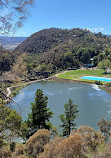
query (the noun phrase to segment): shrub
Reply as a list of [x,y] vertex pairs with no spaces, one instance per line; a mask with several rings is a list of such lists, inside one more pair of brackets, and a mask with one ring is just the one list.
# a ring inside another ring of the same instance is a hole
[[45,148],[44,152],[40,155],[39,156],[38,158],[78,158],[76,157],[80,158],[84,158],[83,153],[83,144],[82,137],[80,135],[76,134],[71,136],[70,136],[67,138],[57,138],[52,142],[46,145]]
[[99,125],[100,130],[105,137],[107,141],[107,139],[108,139],[110,134],[111,122],[104,119],[100,120],[98,123],[98,127]]
[[50,139],[51,134],[50,131],[49,131],[45,129],[41,129],[43,130],[38,130],[37,132],[32,135],[26,143],[26,147],[25,150],[28,155],[32,155],[34,157],[40,153],[44,151],[44,145],[48,143]]
[[15,158],[26,158],[26,156],[22,155],[20,155]]
[[1,151],[0,149],[0,158],[11,158],[12,156],[12,155],[11,151],[10,151],[6,149],[2,149]]
[[2,148],[5,143],[4,143],[3,139],[0,139],[0,148]]
[[111,82],[109,82],[107,83],[106,84],[107,87],[111,87]]
[[15,156],[24,155],[24,147],[22,146],[18,146],[15,151],[14,154]]
[[99,132],[98,132],[91,128],[87,126],[81,126],[78,130],[74,130],[72,133],[72,135],[76,133],[80,135],[81,135],[81,136],[83,139],[84,144],[84,148],[87,149],[87,146],[90,150],[91,151],[96,151],[98,146],[103,143],[105,139],[103,135]]
[[94,156],[93,158],[111,158],[111,142],[108,142],[103,152],[104,153],[100,153]]
[[102,82],[100,81],[95,81],[95,84],[100,85],[102,85]]

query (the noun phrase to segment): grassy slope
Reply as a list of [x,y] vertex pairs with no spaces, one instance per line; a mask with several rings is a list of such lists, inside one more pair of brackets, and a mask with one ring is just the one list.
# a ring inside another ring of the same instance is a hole
[[[58,78],[68,79],[75,80],[86,81],[84,80],[86,79],[80,79],[80,77],[85,76],[93,76],[104,77],[102,76],[107,77],[111,77],[111,73],[110,75],[108,74],[109,75],[105,75],[103,70],[95,69],[97,70],[82,70],[78,69],[80,70],[69,71],[69,72],[62,73],[58,75]],[[90,80],[86,80],[87,81],[92,81]]]

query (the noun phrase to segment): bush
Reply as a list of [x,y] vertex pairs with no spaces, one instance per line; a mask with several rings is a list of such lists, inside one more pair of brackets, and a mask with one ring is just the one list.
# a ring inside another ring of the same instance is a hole
[[22,146],[18,146],[15,151],[14,154],[15,156],[24,155],[24,147]]
[[0,158],[11,158],[12,156],[12,155],[11,151],[10,151],[6,149],[2,149],[1,151],[0,149]]
[[76,157],[80,158],[84,158],[83,151],[83,144],[82,137],[80,135],[76,134],[71,136],[70,136],[67,138],[57,138],[52,142],[46,145],[43,153],[41,155],[40,154],[38,158],[78,158]]
[[106,84],[107,87],[111,87],[111,82],[109,82],[107,83]]
[[100,85],[102,85],[102,82],[100,81],[95,81],[95,84]]
[[93,152],[97,151],[98,146],[103,143],[104,143],[105,137],[99,132],[98,132],[91,128],[87,126],[81,126],[78,130],[74,130],[72,133],[72,135],[76,133],[80,135],[81,135],[82,139],[83,137],[84,147],[87,151],[88,148],[90,151],[95,151]]
[[3,139],[0,139],[0,148],[2,148],[5,143],[4,143]]
[[25,150],[28,155],[30,156],[30,155],[34,157],[35,157],[40,153],[44,151],[44,145],[48,143],[50,139],[51,134],[50,131],[49,131],[45,129],[40,129],[42,130],[39,130],[31,136],[27,142],[26,141],[26,146]]
[[19,155],[21,156],[17,156],[16,158],[27,158],[23,155]]
[[103,152],[104,153],[100,153],[94,156],[93,158],[111,158],[111,142],[108,142]]

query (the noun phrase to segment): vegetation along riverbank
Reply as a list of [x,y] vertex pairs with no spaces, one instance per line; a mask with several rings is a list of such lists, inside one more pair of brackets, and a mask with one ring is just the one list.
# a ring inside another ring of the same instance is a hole
[[[72,83],[89,84],[97,84],[103,89],[109,93],[111,94],[111,85],[110,83],[102,82],[104,81],[100,82],[92,80],[81,79],[80,77],[85,76],[89,76],[106,77],[111,77],[111,74],[106,74],[105,75],[104,70],[96,69],[88,69],[90,70],[84,69],[85,70],[81,69],[77,69],[79,70],[64,71],[60,73],[58,73],[50,77],[46,78],[33,81],[26,82],[24,83],[20,83],[18,84],[7,88],[8,95],[7,97],[11,96],[12,97],[16,95],[20,89],[21,89],[26,86],[37,82],[49,80],[50,82],[50,80],[58,82],[68,82]],[[10,88],[10,92],[9,92],[8,91]]]
[[[23,87],[36,82],[48,80],[55,81],[77,83],[97,84],[109,89],[110,85],[106,84],[106,82],[102,82],[96,81],[79,79],[83,76],[88,76],[111,77],[111,75],[109,71],[111,67],[110,60],[111,62],[111,37],[104,35],[101,33],[93,33],[86,29],[75,28],[69,30],[67,29],[52,28],[48,29],[45,29],[35,33],[28,38],[13,51],[3,49],[3,47],[0,47],[0,91],[6,94],[6,87],[8,92],[7,97],[11,97],[11,93],[16,95],[18,90]],[[110,131],[111,123],[108,121],[103,119],[99,124],[100,130],[96,131],[90,127],[84,126],[76,129],[75,119],[79,114],[78,105],[74,104],[69,97],[69,101],[64,104],[64,110],[62,111],[60,116],[63,135],[60,137],[56,128],[49,121],[53,116],[53,112],[47,106],[47,96],[44,96],[43,91],[39,89],[36,92],[35,101],[31,105],[31,113],[27,114],[28,119],[23,122],[21,116],[15,111],[8,107],[3,96],[0,96],[0,157],[27,158],[70,158],[98,158],[96,157],[111,155],[110,151],[111,147],[107,142],[110,140]],[[15,136],[19,138],[21,137],[27,142],[24,144],[19,144],[19,146],[13,141]],[[84,66],[84,70],[80,68]],[[29,103],[28,97],[26,99]]]

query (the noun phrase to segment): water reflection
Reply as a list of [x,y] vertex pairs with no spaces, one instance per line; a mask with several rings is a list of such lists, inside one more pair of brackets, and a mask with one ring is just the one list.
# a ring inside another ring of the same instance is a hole
[[[60,131],[59,125],[61,124],[59,117],[59,115],[63,113],[64,111],[64,104],[67,103],[69,98],[71,98],[74,102],[74,103],[80,105],[78,106],[79,112],[79,116],[77,120],[77,124],[78,126],[83,125],[88,125],[97,129],[97,123],[100,119],[105,118],[110,119],[111,109],[111,95],[107,94],[104,90],[102,90],[97,86],[93,85],[81,84],[68,83],[54,82],[39,82],[34,84],[33,84],[23,88],[24,89],[20,90],[17,96],[13,98],[21,107],[22,109],[22,114],[23,120],[27,119],[28,114],[31,110],[30,109],[31,105],[29,104],[34,101],[34,99],[35,93],[37,89],[42,89],[44,93],[44,94],[48,96],[48,107],[53,111],[54,115],[51,121],[53,125],[58,127],[59,131]],[[19,111],[17,106],[13,106],[15,110]]]

